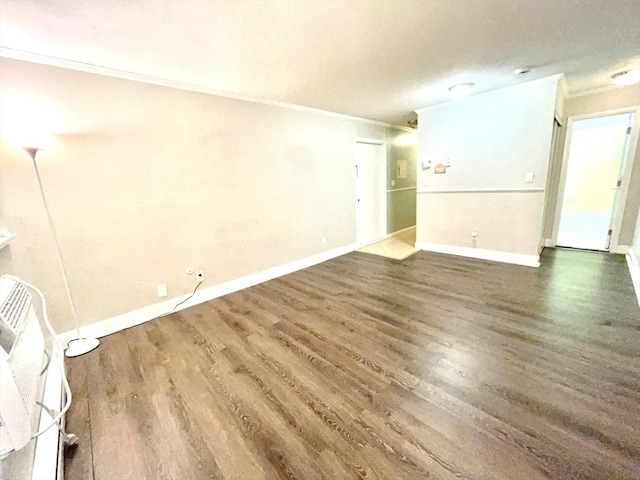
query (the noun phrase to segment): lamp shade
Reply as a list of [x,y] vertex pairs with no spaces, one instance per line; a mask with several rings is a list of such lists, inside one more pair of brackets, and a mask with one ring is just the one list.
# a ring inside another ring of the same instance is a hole
[[1,136],[9,143],[16,147],[20,147],[27,149],[43,150],[49,148],[51,144],[51,136],[46,132],[36,129],[22,129],[7,127],[8,128],[2,128]]

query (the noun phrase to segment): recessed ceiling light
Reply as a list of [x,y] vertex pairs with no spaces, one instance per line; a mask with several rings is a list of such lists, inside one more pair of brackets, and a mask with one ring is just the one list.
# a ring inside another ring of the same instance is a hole
[[468,96],[471,92],[475,85],[475,84],[470,82],[468,83],[463,83],[455,85],[449,88],[449,91],[453,98],[458,99]]
[[519,68],[514,71],[515,75],[519,76],[523,76],[531,72],[531,69],[529,68]]
[[625,86],[632,85],[636,83],[640,82],[640,68],[637,68],[632,70],[616,73],[612,77],[617,86]]

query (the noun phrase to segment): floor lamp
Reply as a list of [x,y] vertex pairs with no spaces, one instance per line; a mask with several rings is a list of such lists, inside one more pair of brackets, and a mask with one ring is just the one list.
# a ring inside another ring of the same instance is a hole
[[53,223],[44,191],[36,159],[36,156],[40,148],[34,147],[22,147],[32,158],[41,195],[45,209],[49,226],[52,232],[58,261],[62,275],[63,281],[68,299],[71,307],[72,315],[74,320],[77,337],[69,342],[65,351],[66,357],[73,357],[82,355],[96,348],[100,343],[98,339],[92,338],[86,338],[81,335],[79,324],[73,300],[72,298],[59,244],[57,232]]

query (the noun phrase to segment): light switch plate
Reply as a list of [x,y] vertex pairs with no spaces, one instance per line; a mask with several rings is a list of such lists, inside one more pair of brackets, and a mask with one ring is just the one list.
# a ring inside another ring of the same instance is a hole
[[526,183],[533,183],[534,179],[534,175],[532,172],[528,172],[526,175],[525,180]]

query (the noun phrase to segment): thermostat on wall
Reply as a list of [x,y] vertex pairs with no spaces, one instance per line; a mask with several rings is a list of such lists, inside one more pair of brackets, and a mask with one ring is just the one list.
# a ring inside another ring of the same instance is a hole
[[440,164],[436,164],[434,171],[435,174],[445,174],[447,169],[447,165],[443,163],[438,163]]

